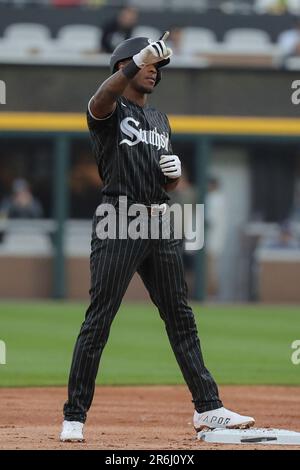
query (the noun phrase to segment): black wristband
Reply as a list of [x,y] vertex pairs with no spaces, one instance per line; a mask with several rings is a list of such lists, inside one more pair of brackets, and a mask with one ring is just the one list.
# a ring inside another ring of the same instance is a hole
[[176,178],[171,178],[167,176],[165,176],[165,184],[173,183],[173,182],[177,181],[180,177],[180,176]]
[[135,63],[132,59],[130,62],[121,69],[123,74],[127,77],[125,78],[131,79],[141,70]]

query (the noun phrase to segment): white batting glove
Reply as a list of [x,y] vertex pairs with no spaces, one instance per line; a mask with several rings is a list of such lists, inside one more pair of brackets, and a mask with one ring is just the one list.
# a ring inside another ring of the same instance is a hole
[[159,162],[160,166],[161,169],[164,175],[170,178],[174,178],[175,179],[180,177],[181,175],[181,162],[177,155],[162,155]]
[[172,50],[166,46],[165,41],[169,35],[169,31],[166,31],[160,40],[151,43],[140,51],[139,53],[135,54],[132,58],[136,65],[140,68],[142,68],[150,64],[154,64],[169,58],[172,54]]

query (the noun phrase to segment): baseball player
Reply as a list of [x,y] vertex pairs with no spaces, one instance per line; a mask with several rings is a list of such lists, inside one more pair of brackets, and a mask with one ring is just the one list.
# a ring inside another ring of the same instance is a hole
[[[101,356],[109,335],[110,328],[129,283],[135,272],[139,273],[164,323],[172,349],[191,394],[195,409],[194,416],[194,426],[196,430],[219,427],[235,428],[250,427],[255,423],[252,417],[242,416],[223,407],[216,383],[204,364],[194,316],[187,302],[187,287],[184,278],[181,250],[181,241],[172,236],[168,238],[152,238],[120,237],[102,239],[98,236],[97,225],[102,217],[97,209],[93,222],[90,265],[91,269],[90,303],[75,346],[68,385],[68,400],[64,406],[64,419],[60,440],[65,441],[84,441],[83,428],[94,395],[95,383]],[[181,165],[179,157],[173,154],[170,142],[170,127],[167,115],[147,105],[147,96],[152,93],[161,79],[161,68],[169,63],[172,52],[165,43],[168,32],[155,42],[143,37],[132,38],[121,43],[113,52],[110,62],[112,75],[101,85],[88,104],[87,120],[99,173],[104,184],[102,204],[112,204],[116,211],[121,210],[119,196],[126,196],[130,204],[146,206],[147,224],[154,216],[163,227],[167,206],[168,192],[176,186],[181,175]],[[132,217],[128,217],[128,224]]]

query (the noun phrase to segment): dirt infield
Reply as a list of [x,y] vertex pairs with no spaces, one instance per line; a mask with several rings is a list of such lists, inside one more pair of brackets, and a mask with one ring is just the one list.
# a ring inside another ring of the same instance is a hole
[[[123,450],[144,449],[186,450],[237,449],[282,449],[283,446],[244,445],[238,446],[208,444],[197,441],[192,426],[192,417],[193,409],[190,396],[186,388],[181,386],[170,386],[158,387],[98,387],[86,428],[86,443],[78,444],[64,444],[57,441],[61,423],[61,409],[66,396],[66,390],[62,388],[0,389],[1,412],[0,417],[0,449],[90,449]],[[256,427],[275,427],[300,431],[300,387],[255,387],[227,386],[221,388],[222,399],[227,407],[256,417]],[[300,446],[291,446],[286,448],[299,450]]]

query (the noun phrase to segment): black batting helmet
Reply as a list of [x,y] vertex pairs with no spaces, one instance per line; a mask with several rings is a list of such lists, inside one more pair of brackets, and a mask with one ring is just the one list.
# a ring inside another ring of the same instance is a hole
[[[111,73],[115,73],[117,70],[118,63],[124,60],[132,58],[136,54],[142,49],[149,45],[152,41],[145,37],[135,37],[137,38],[132,38],[125,40],[116,47],[111,56],[110,63],[110,67]],[[155,86],[158,84],[161,79],[161,73],[160,68],[166,65],[170,62],[170,59],[166,59],[159,62],[155,65],[157,69],[157,76]]]

